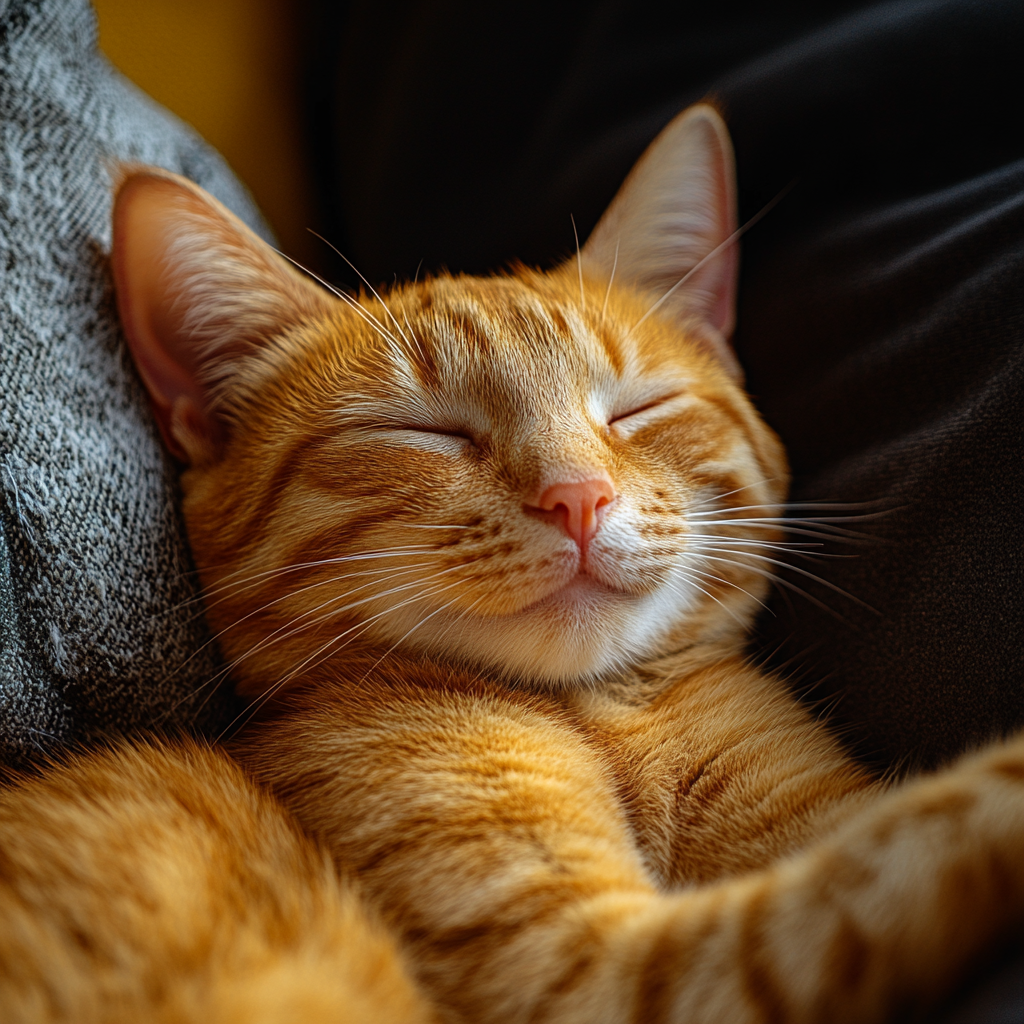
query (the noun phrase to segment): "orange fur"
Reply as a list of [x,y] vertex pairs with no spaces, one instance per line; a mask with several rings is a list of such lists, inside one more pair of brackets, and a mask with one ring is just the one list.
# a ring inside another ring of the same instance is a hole
[[[735,227],[731,150],[718,115],[701,106],[679,116],[636,169],[577,261],[546,274],[525,269],[488,280],[447,276],[356,299],[324,293],[275,256],[210,197],[165,171],[126,168],[115,207],[115,272],[125,328],[168,444],[184,461],[185,514],[214,627],[238,688],[253,699],[257,718],[230,746],[247,777],[223,754],[192,746],[126,747],[79,760],[8,792],[0,802],[8,944],[19,965],[4,982],[21,1019],[120,1020],[399,1020],[601,1022],[881,1021],[942,999],[984,951],[1024,919],[1024,740],[997,745],[941,774],[889,789],[866,775],[784,687],[743,660],[744,633],[767,589],[764,557],[780,542],[787,473],[782,447],[743,394],[727,347],[737,262],[694,261],[725,246]],[[325,870],[321,849],[359,889]],[[665,285],[694,270],[667,299]]]
[[350,879],[337,877],[322,852],[267,793],[259,789],[222,753],[188,742],[169,746],[121,746],[87,757],[77,757],[3,794],[0,803],[0,1016],[6,1024],[127,1024],[131,1022],[259,1024],[289,1020],[410,1024],[434,1019],[410,983],[396,946],[367,913]]

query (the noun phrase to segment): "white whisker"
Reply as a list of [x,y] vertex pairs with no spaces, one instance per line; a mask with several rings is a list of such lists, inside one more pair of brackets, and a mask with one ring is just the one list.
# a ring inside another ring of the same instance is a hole
[[[875,502],[853,502],[849,503],[827,502],[781,502],[777,503],[766,503],[741,506],[727,506],[702,512],[693,510],[689,515],[704,516],[765,508],[774,509],[782,508],[788,511],[807,509],[821,511],[849,511],[853,509],[869,507],[879,504]],[[848,518],[860,519],[879,518],[887,513],[890,509],[883,509],[878,511],[854,517],[809,517],[813,519],[819,518],[826,522],[832,520],[844,521]],[[709,504],[710,499],[699,504]]]
[[386,330],[379,320],[346,293],[331,285],[311,270],[279,250],[275,250],[280,255],[297,268],[307,274],[327,289],[336,297],[344,302],[356,311],[390,346],[397,345],[397,339]]
[[407,346],[411,348],[411,344],[390,309],[368,280],[338,248],[321,235],[310,229],[312,233],[336,252],[359,277],[384,309]]
[[679,288],[692,276],[707,263],[733,244],[766,215],[789,191],[795,183],[794,181],[779,193],[754,216],[703,257],[653,304],[641,318],[630,329],[630,334],[661,306]]
[[[363,676],[363,681],[417,629],[436,615],[448,609],[460,599],[458,595],[449,602],[439,607],[420,620],[388,648]],[[454,584],[471,582],[463,580],[454,582]]]
[[212,679],[222,677],[256,654],[313,628],[332,617],[379,599],[414,587],[463,566],[452,566],[424,578],[412,581],[379,593],[374,593],[356,601],[352,601],[339,608],[334,608],[316,618],[310,618],[337,601],[343,601],[369,584],[333,597],[291,619],[274,630],[221,669]]
[[259,579],[277,576],[302,569],[331,564],[336,564],[387,557],[399,557],[411,554],[416,555],[424,555],[436,553],[431,549],[416,545],[408,544],[394,546],[346,555],[297,563],[292,563],[255,573],[233,582],[227,582],[246,571],[241,569],[222,577],[217,587],[204,590],[203,598],[208,598],[228,586],[240,586]]
[[[707,560],[725,563],[768,578],[806,597],[814,603],[840,618],[839,614],[803,590],[777,574],[765,569],[729,558],[707,554],[702,551],[697,553],[697,557]],[[746,553],[747,557],[756,558],[792,571],[828,588],[874,614],[879,614],[876,609],[834,584],[800,567],[765,556]]]
[[[313,588],[344,580],[390,572],[394,571],[399,572],[411,571],[412,569],[429,567],[430,563],[425,562],[402,566],[397,569],[393,564],[374,569],[367,569],[326,578],[307,585],[297,590],[292,590],[283,595],[279,596],[257,610],[261,610],[274,604]],[[216,601],[208,603],[207,607],[212,608],[264,583],[278,578],[286,573],[283,572],[258,583],[251,583],[236,590],[230,594],[221,597]],[[323,564],[329,564],[330,560],[324,560]],[[318,563],[312,563],[310,567],[315,567]]]
[[834,526],[826,521],[817,522],[809,520],[765,517],[765,519],[728,519],[716,521],[703,521],[692,525],[704,527],[726,527],[731,526],[762,529],[780,530],[786,533],[817,537],[824,541],[833,540],[847,540],[851,542],[865,541],[874,542],[878,540],[871,535]]
[[574,217],[570,215],[575,239],[578,271],[579,283],[581,306],[581,310],[585,312],[586,308],[583,282],[582,259],[578,233],[575,222]]
[[601,326],[603,326],[607,306],[609,299],[613,281],[616,273],[619,249],[621,239],[617,239],[615,248],[612,268],[609,277],[602,306],[600,321]]
[[280,595],[249,612],[214,634],[176,668],[166,679],[171,679],[205,649],[224,635],[252,617],[261,613],[274,606],[315,588],[362,576],[379,574],[385,572],[393,573],[386,581],[372,580],[352,590],[345,591],[347,596],[368,586],[382,582],[386,582],[424,567],[429,567],[428,563],[419,563],[411,566],[405,566],[394,572],[392,566],[374,570],[368,570],[331,577]]
[[407,314],[403,310],[403,321],[410,335],[415,342],[421,358],[425,364],[429,362],[427,354],[420,338],[415,333],[409,322]]
[[[791,541],[768,542],[746,538],[735,538],[718,535],[692,533],[687,536],[692,540],[701,541],[712,541],[726,546],[737,553],[742,553],[748,548],[771,551],[811,559],[851,559],[859,556],[821,550],[824,546],[823,542],[803,542]],[[698,544],[698,549],[703,546]]]
[[688,574],[695,574],[701,578],[707,580],[714,580],[739,591],[753,600],[763,608],[769,610],[767,605],[744,588],[733,582],[724,578],[694,566],[684,569],[677,569],[676,571]]
[[[360,636],[370,628],[374,621],[403,607],[435,595],[461,583],[470,582],[463,580],[457,580],[447,586],[431,588],[381,611],[358,623],[327,641],[291,669],[271,686],[247,709],[250,718],[267,702],[307,666],[314,670],[338,652],[336,651],[318,660],[310,666],[311,662],[349,634],[355,634],[339,650]],[[245,711],[230,722],[215,741],[220,742],[227,732],[243,717]],[[336,614],[339,614],[346,609],[336,609],[317,620],[317,624]],[[308,628],[313,624],[308,624],[303,629]]]
[[694,508],[698,508],[712,503],[741,492],[776,482],[777,478],[762,478],[755,482],[739,487],[727,492],[713,494],[706,498],[698,501],[694,504]]
[[[333,652],[326,657],[320,658],[324,651],[336,644],[338,640],[357,630],[356,636],[350,639],[355,639],[369,628],[373,622],[404,607],[435,596],[460,585],[471,581],[457,580],[444,586],[437,586],[421,592],[397,604],[389,607],[377,613],[331,639],[295,666],[280,680],[275,685],[275,690],[287,684],[308,666],[310,671],[317,668],[326,661],[328,657],[333,657],[337,652]],[[453,603],[457,598],[443,607],[439,611]],[[318,658],[313,665],[309,664]],[[380,663],[383,657],[374,665]]]
[[[721,607],[742,626],[745,628],[747,623],[715,596],[691,579],[689,584],[696,588]],[[672,583],[667,585],[678,593],[684,593]]]

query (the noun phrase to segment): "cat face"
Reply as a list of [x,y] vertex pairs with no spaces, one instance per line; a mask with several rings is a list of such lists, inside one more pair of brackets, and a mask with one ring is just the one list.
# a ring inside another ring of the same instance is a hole
[[528,270],[486,279],[443,276],[358,300],[338,298],[308,282],[200,190],[164,172],[129,168],[120,185],[115,215],[115,271],[125,329],[169,447],[189,466],[183,478],[188,529],[208,594],[208,613],[243,692],[257,693],[343,659],[353,646],[422,651],[535,685],[566,686],[599,679],[653,655],[692,643],[741,634],[764,590],[756,546],[773,538],[773,529],[751,518],[777,515],[787,479],[782,449],[739,388],[724,336],[731,328],[736,265],[732,247],[658,305],[665,291],[734,230],[729,142],[715,112],[701,106],[677,118],[635,170],[577,260],[546,274]]

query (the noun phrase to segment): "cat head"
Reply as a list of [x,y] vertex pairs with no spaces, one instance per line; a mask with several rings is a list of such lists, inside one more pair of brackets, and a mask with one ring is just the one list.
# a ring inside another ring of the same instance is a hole
[[342,665],[353,650],[425,652],[533,685],[563,686],[598,680],[646,658],[695,643],[741,636],[765,590],[757,545],[771,540],[788,475],[781,445],[749,405],[731,349],[737,270],[732,152],[726,130],[715,110],[701,104],[675,118],[636,166],[577,258],[547,273],[526,269],[488,278],[444,275],[357,298],[330,292],[293,267],[201,189],[161,169],[125,167],[115,193],[113,266],[124,328],[166,444],[183,464],[184,511],[212,622],[241,691],[252,694]]

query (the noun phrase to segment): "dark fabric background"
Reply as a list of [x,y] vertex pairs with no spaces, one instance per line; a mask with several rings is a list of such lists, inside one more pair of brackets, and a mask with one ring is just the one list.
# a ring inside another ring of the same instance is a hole
[[798,563],[853,596],[846,598],[787,569],[779,573],[827,607],[779,587],[754,649],[786,672],[863,759],[880,768],[930,766],[1024,720],[1024,552],[1018,528],[1024,487],[1021,380],[1024,364],[1024,3],[1016,2],[796,3],[595,3],[484,5],[467,2],[350,5],[312,14],[311,81],[317,167],[338,240],[372,281],[412,275],[418,267],[485,272],[516,257],[548,266],[572,251],[571,213],[584,238],[637,156],[678,109],[707,94],[717,99],[735,138],[742,218],[749,218],[791,182],[792,190],[744,241],[737,345],[755,401],[791,451],[795,501],[872,502],[887,513],[856,525],[869,542],[828,547],[845,558]]

